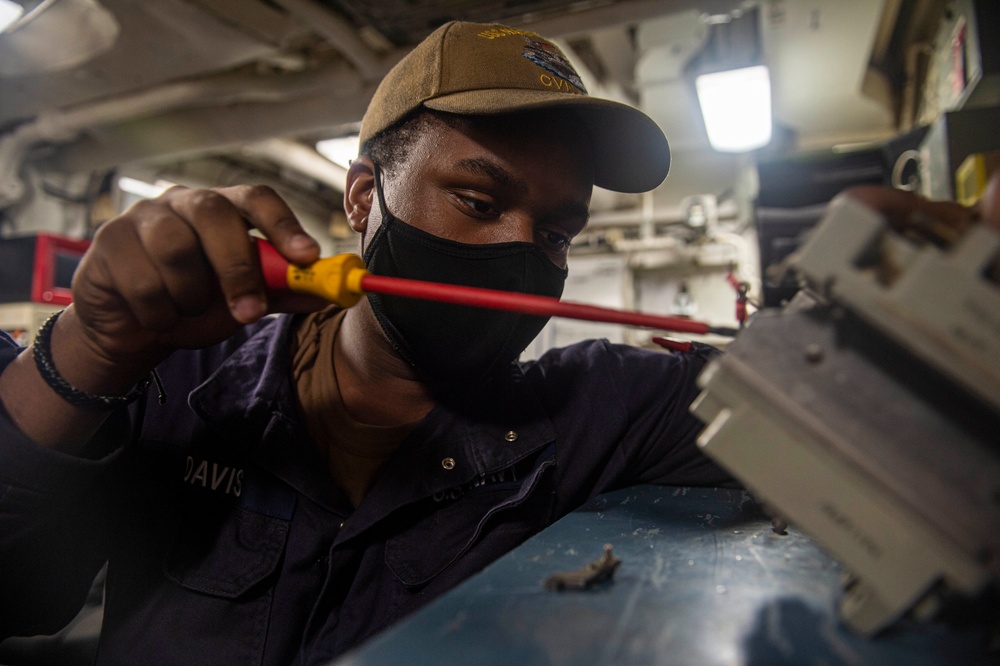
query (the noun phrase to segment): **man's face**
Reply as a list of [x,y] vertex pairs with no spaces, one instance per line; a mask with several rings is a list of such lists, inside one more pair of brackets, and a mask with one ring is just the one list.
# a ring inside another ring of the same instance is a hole
[[[547,114],[511,118],[478,120],[453,127],[435,121],[416,140],[406,161],[392,174],[384,174],[384,189],[388,208],[397,218],[426,232],[455,241],[475,244],[519,241],[539,244],[555,264],[565,267],[569,243],[586,225],[594,173],[588,155],[586,135],[578,124],[564,117]],[[374,210],[366,236],[371,239],[381,213]]]

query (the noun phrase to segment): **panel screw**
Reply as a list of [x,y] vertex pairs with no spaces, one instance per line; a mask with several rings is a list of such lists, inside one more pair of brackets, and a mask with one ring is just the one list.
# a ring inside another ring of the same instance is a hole
[[819,344],[811,343],[805,347],[805,357],[808,362],[813,363],[818,363],[824,359],[824,353],[822,348]]

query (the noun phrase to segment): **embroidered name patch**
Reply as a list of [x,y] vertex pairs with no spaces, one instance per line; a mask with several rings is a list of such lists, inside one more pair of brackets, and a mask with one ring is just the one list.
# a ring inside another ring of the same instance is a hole
[[215,462],[202,459],[197,460],[191,456],[187,456],[183,481],[192,485],[200,486],[209,490],[239,497],[242,490],[243,469],[228,466]]

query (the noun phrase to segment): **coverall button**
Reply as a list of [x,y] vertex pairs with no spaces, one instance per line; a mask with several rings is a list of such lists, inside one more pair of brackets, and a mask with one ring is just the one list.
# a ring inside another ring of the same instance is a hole
[[514,442],[518,437],[517,431],[509,430],[505,436],[505,440],[509,442]]

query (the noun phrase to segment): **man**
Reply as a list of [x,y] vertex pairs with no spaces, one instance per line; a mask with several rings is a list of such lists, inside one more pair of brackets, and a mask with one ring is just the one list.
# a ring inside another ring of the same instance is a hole
[[[74,614],[103,561],[109,561],[100,663],[323,663],[432,599],[597,493],[636,483],[720,485],[730,478],[698,452],[693,442],[701,426],[687,411],[709,350],[673,356],[595,341],[552,352],[535,363],[513,362],[544,322],[540,318],[373,296],[348,309],[261,318],[287,305],[266,293],[247,230],[256,227],[291,261],[308,265],[319,253],[285,204],[267,188],[240,187],[211,190],[172,189],[156,200],[141,203],[102,227],[74,279],[74,303],[40,333],[34,349],[3,351],[0,396],[7,414],[0,422],[0,635],[54,632]],[[451,23],[436,31],[386,77],[364,118],[362,154],[349,171],[344,207],[372,272],[559,295],[570,241],[585,226],[592,185],[628,191],[651,189],[666,175],[670,152],[656,125],[634,109],[587,97],[576,74],[554,46],[536,35],[500,26]],[[142,381],[155,367],[162,381],[165,404]]]

